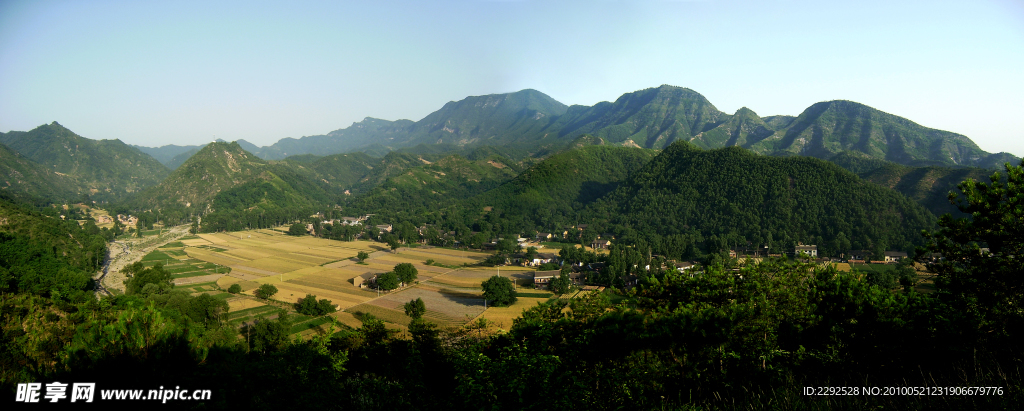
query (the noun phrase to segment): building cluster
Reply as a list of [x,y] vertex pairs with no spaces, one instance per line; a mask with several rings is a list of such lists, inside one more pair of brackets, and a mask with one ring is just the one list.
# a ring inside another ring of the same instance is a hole
[[117,218],[120,224],[126,227],[135,227],[138,221],[138,218],[134,216],[118,214]]

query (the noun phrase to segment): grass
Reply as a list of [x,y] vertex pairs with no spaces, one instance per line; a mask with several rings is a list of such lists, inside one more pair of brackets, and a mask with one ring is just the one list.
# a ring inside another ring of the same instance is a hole
[[181,248],[185,247],[185,244],[180,241],[174,241],[176,242],[171,242],[159,247],[159,248],[163,249],[164,248]]
[[174,259],[163,252],[159,251],[153,251],[148,254],[142,258],[142,261],[167,260]]
[[270,312],[281,312],[285,311],[278,307],[263,305],[265,306],[261,306],[232,312],[230,312],[228,316],[229,320],[235,320],[239,318],[246,317],[253,317],[262,314]]
[[321,325],[326,324],[332,322],[332,317],[328,316],[323,316],[307,321],[295,324],[289,329],[288,333],[291,334],[299,333],[303,331],[317,327]]
[[866,273],[869,272],[875,272],[879,273],[886,272],[891,272],[895,270],[896,266],[895,264],[873,264],[856,264],[851,267],[853,271],[854,270]]

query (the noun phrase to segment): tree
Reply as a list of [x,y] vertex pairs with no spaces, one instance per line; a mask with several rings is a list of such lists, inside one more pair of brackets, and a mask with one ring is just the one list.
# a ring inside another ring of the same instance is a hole
[[505,256],[510,254],[514,251],[517,243],[509,239],[503,239],[498,241],[496,245],[497,250],[499,255]]
[[143,269],[141,262],[136,263],[124,269],[125,273],[132,276],[125,281],[126,288],[124,292],[128,295],[162,293],[170,290],[173,286],[170,273],[165,270],[162,264],[159,263],[152,267]]
[[377,277],[376,282],[378,288],[384,290],[392,290],[398,287],[399,281],[399,277],[393,272],[387,272]]
[[336,311],[336,307],[331,300],[324,299],[320,299],[317,304],[318,308],[319,315],[324,315],[332,313]]
[[987,184],[968,179],[957,186],[962,193],[951,192],[948,199],[971,218],[957,219],[948,214],[940,217],[938,230],[926,234],[927,246],[916,253],[917,258],[937,274],[936,284],[942,297],[966,311],[975,313],[989,322],[984,327],[1009,328],[1009,323],[1015,323],[1016,328],[1024,326],[1020,308],[1024,301],[1024,249],[1024,161],[1018,166],[1005,165],[1006,176],[996,171],[990,178],[991,183]]
[[417,278],[418,274],[418,270],[410,263],[400,263],[395,266],[393,272],[398,276],[400,281],[406,284],[410,284]]
[[318,301],[314,295],[308,294],[295,304],[295,310],[302,314],[312,316],[322,316],[336,311],[332,302],[326,299],[321,299]]
[[302,314],[312,316],[319,316],[318,310],[316,296],[308,294],[304,298],[300,299],[294,306],[295,310]]
[[288,231],[288,235],[297,236],[305,235],[307,233],[305,224],[298,222],[300,223],[295,223],[290,226]]
[[385,237],[385,243],[387,243],[389,247],[392,251],[394,251],[401,246],[401,242],[399,240],[397,236],[390,234],[386,236]]
[[270,284],[262,284],[256,289],[254,293],[256,297],[264,299],[269,299],[279,291],[274,285]]
[[508,278],[496,275],[482,283],[483,295],[486,300],[490,301],[496,306],[507,306],[513,304],[517,301],[517,295],[512,283]]
[[240,284],[235,283],[237,284],[233,284],[228,288],[228,292],[233,294],[237,294],[241,292],[241,288]]
[[414,319],[420,319],[426,311],[425,304],[420,297],[415,300],[410,300],[408,303],[404,304],[404,308],[406,315]]
[[550,290],[554,293],[559,295],[567,293],[570,290],[572,283],[567,273],[569,270],[567,265],[560,273],[559,277],[552,280],[549,285]]
[[[195,234],[199,233],[199,224],[198,220],[194,218],[192,221],[191,225],[189,230],[190,234]],[[115,223],[118,224],[120,223]]]
[[242,334],[246,335],[251,347],[255,351],[264,353],[281,349],[288,345],[288,332],[290,325],[286,316],[283,314],[275,320],[268,320],[262,317],[257,318],[254,323],[243,327]]
[[357,259],[358,259],[360,263],[369,258],[369,254],[365,251],[359,251],[357,255]]
[[536,247],[532,247],[532,246],[527,248],[524,256],[525,260],[530,261],[532,261],[538,254]]

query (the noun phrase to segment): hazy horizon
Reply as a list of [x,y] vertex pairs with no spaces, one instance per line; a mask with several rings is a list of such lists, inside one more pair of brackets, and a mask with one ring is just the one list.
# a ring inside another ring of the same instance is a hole
[[1014,1],[824,4],[805,2],[651,1],[627,2],[440,1],[436,2],[253,4],[184,2],[165,4],[123,2],[17,1],[0,3],[0,131],[24,131],[55,121],[91,139],[118,139],[138,146],[197,145],[217,138],[266,146],[283,138],[325,134],[366,118],[419,120],[447,103],[472,96],[536,89],[567,105],[613,101],[623,94],[664,84],[694,89],[727,114],[745,106],[761,115],[797,115],[813,103],[831,100],[852,100],[928,127],[966,135],[985,150],[1024,156],[1024,117],[1017,112],[1024,104],[1024,5]]

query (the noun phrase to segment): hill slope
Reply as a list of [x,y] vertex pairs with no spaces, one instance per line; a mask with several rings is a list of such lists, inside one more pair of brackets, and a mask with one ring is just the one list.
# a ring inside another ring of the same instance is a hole
[[285,164],[265,161],[242,149],[238,143],[226,143],[216,142],[206,146],[190,158],[159,185],[141,194],[136,200],[136,207],[178,210],[187,214],[204,214],[214,211],[226,211],[233,210],[308,207],[327,199],[328,195],[316,184],[313,175]]
[[961,218],[968,216],[948,201],[948,193],[956,190],[959,183],[967,179],[973,179],[979,181],[987,181],[992,172],[981,168],[955,168],[935,166],[914,167],[897,164],[888,161],[865,158],[853,153],[845,152],[828,160],[856,174],[865,180],[895,190],[916,201],[937,216],[949,213]]
[[684,142],[677,142],[665,150],[588,211],[597,222],[608,222],[623,236],[653,244],[655,249],[675,257],[689,257],[695,244],[711,244],[710,249],[747,244],[767,244],[777,251],[787,250],[798,242],[818,244],[826,255],[844,252],[851,248],[909,250],[920,241],[919,231],[933,226],[935,218],[920,206],[900,194],[867,182],[831,163],[807,157],[785,158],[761,156],[739,148],[728,148],[706,151]]
[[40,199],[51,202],[59,202],[71,200],[78,200],[80,196],[79,183],[73,177],[55,172],[22,156],[0,143],[0,189],[10,193],[13,197],[26,200],[35,199]]
[[126,198],[128,195],[156,185],[171,172],[152,157],[117,140],[92,140],[78,135],[57,123],[53,122],[36,128],[27,132],[14,131],[0,134],[0,142],[35,162],[51,170],[75,177],[95,200],[114,200]]
[[[420,156],[416,159],[421,163],[413,167],[396,168],[372,174],[364,183],[365,193],[347,203],[350,208],[362,213],[376,213],[386,216],[400,216],[419,215],[460,203],[469,198],[494,188],[515,177],[523,168],[523,164],[495,155],[471,160],[458,155],[451,155],[429,162]],[[378,184],[373,184],[369,178],[384,179]]]
[[959,134],[923,127],[907,119],[886,113],[859,103],[848,101],[829,101],[815,104],[808,108],[789,125],[763,140],[748,146],[755,151],[766,154],[797,154],[827,159],[843,151],[857,151],[870,157],[909,165],[959,165],[995,167],[997,163],[988,164],[991,155],[983,151],[967,137]]
[[557,228],[578,223],[577,214],[586,206],[614,189],[632,173],[639,169],[657,154],[654,150],[604,145],[582,145],[551,156],[528,168],[510,181],[471,200],[469,207],[478,210],[484,207],[492,207],[494,213],[504,215],[508,219],[523,224],[522,230],[541,228]]

